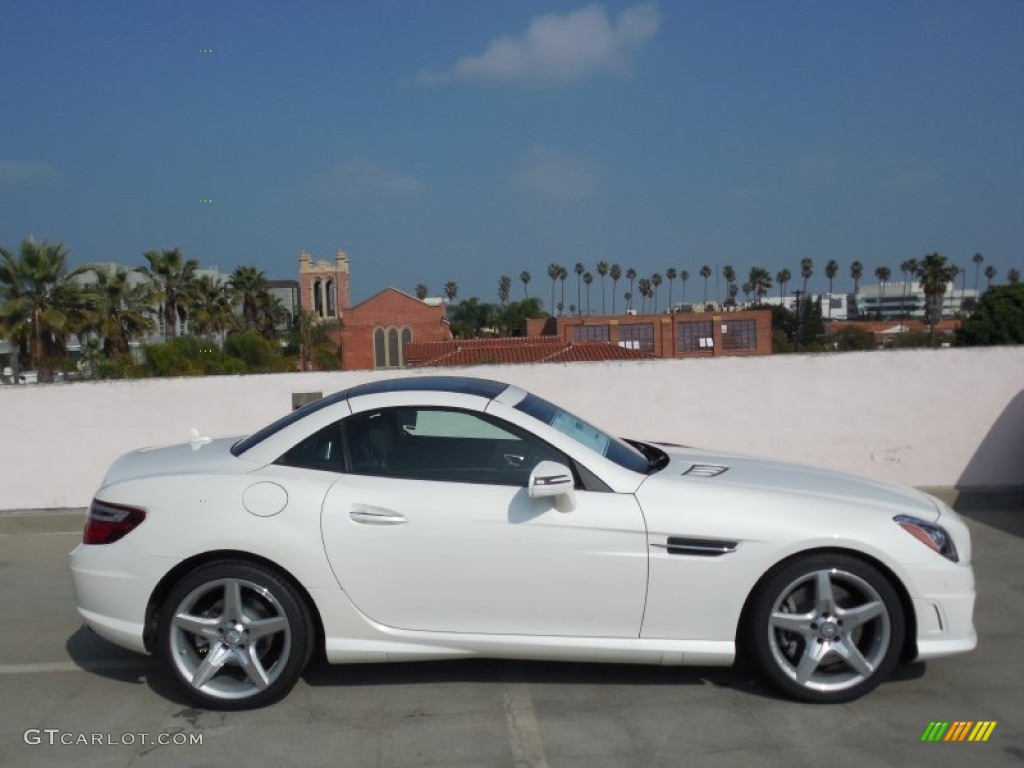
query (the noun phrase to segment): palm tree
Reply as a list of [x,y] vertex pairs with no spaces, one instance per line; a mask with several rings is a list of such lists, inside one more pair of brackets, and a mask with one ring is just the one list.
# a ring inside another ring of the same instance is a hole
[[12,366],[17,372],[17,356],[22,343],[27,345],[30,361],[41,382],[52,382],[54,362],[66,355],[66,343],[69,336],[80,331],[88,320],[88,306],[81,287],[75,279],[89,268],[84,267],[68,272],[66,263],[68,252],[62,244],[37,243],[26,239],[21,245],[19,255],[0,247],[0,330],[12,344]]
[[905,303],[908,291],[908,275],[916,275],[917,263],[916,259],[908,259],[901,263],[900,268],[904,275],[904,282],[903,291],[901,299],[901,318],[906,317]]
[[759,301],[767,294],[771,287],[772,283],[772,279],[769,272],[763,268],[755,266],[750,269],[748,280],[751,290],[757,297]]
[[[609,273],[613,282],[612,307],[612,314],[615,315],[615,303],[617,288],[617,283],[622,275],[622,271],[620,265],[616,264],[612,264],[610,268]],[[602,295],[602,312],[603,310],[603,304],[604,300]]]
[[984,274],[987,279],[987,290],[991,289],[992,281],[995,278],[997,271],[995,267],[990,265],[984,269]]
[[835,260],[829,260],[826,264],[825,269],[825,273],[828,280],[829,305],[828,312],[828,318],[831,319],[831,295],[833,291],[833,285],[835,276],[838,274],[839,266]]
[[512,282],[511,277],[504,275],[500,277],[498,289],[498,296],[502,307],[506,307],[508,303],[511,289]]
[[632,293],[628,292],[624,292],[624,298],[626,302],[627,306],[627,312],[630,307],[632,299]]
[[941,319],[942,312],[943,298],[948,284],[955,279],[950,267],[945,264],[947,258],[935,252],[924,257],[923,261],[916,265],[916,274],[920,279],[920,285],[925,295],[927,319],[930,327],[931,343],[935,346],[935,327]]
[[580,262],[577,262],[574,267],[574,270],[577,276],[578,290],[578,294],[576,306],[579,313],[582,309],[582,295],[581,291],[582,281],[582,276],[586,269],[584,265]]
[[680,271],[679,275],[682,287],[681,303],[685,302],[685,297],[686,283],[690,276],[689,272],[684,269]]
[[224,337],[235,321],[234,309],[235,298],[230,284],[219,284],[208,275],[202,275],[196,281],[193,302],[193,309],[190,319],[190,329],[197,335],[216,338],[219,343],[223,343]]
[[[279,330],[286,326],[289,318],[288,312],[280,300],[267,290],[258,294],[256,298],[256,313],[258,319],[254,330],[265,339],[272,340],[279,336]],[[334,320],[330,317],[326,320]]]
[[420,282],[415,287],[415,294],[416,298],[422,301],[426,299],[428,295],[428,286],[424,283]]
[[448,281],[444,283],[443,293],[447,300],[449,317],[451,316],[452,304],[458,293],[458,284],[454,281]]
[[712,271],[710,267],[704,264],[699,271],[700,276],[704,279],[704,304],[707,305],[707,294],[708,284],[707,282],[712,273]]
[[565,282],[568,276],[568,271],[564,266],[560,266],[558,278],[560,282],[560,292],[559,311],[561,314],[561,309],[564,305],[565,299],[564,294],[565,286]]
[[143,254],[149,263],[149,267],[141,267],[136,270],[146,276],[154,290],[155,298],[161,302],[165,341],[176,337],[178,322],[185,322],[189,313],[189,301],[193,291],[193,286],[198,263],[195,259],[184,260],[179,248],[168,250],[150,250]]
[[673,283],[678,274],[674,267],[668,267],[665,274],[668,282],[669,294],[669,300],[668,304],[669,312],[671,313],[673,308],[672,293]]
[[641,296],[642,301],[641,310],[641,314],[647,314],[647,306],[646,299],[652,295],[651,280],[648,278],[641,278],[638,282],[638,286]]
[[876,269],[874,273],[880,284],[880,288],[877,313],[881,315],[882,304],[885,294],[885,286],[891,275],[891,270],[887,267],[881,266]]
[[587,290],[586,292],[587,306],[587,314],[590,315],[590,287],[593,281],[593,275],[589,271],[585,271],[582,278],[583,282],[586,286]]
[[784,305],[785,297],[786,287],[792,276],[790,270],[784,268],[776,273],[776,281],[780,288],[780,299]]
[[1007,278],[1009,285],[1015,285],[1019,284],[1020,280],[1020,272],[1017,268],[1008,269]]
[[629,290],[630,297],[627,301],[627,309],[632,308],[631,300],[634,294],[634,281],[637,276],[637,272],[633,267],[627,268],[625,275],[630,284],[630,292]]
[[531,275],[529,271],[524,271],[520,272],[519,279],[523,283],[524,293],[524,298],[527,299],[529,298],[527,286],[531,279]]
[[650,283],[653,287],[653,297],[654,313],[658,312],[657,290],[663,280],[662,276],[658,273],[654,273],[650,279]]
[[599,261],[596,266],[596,270],[601,279],[602,301],[602,316],[606,315],[605,302],[605,278],[609,271],[609,266],[607,262],[603,261]]
[[245,328],[249,330],[255,330],[260,322],[259,309],[260,305],[266,303],[266,296],[269,292],[269,284],[263,272],[252,266],[241,265],[232,272],[228,282],[242,308],[242,321]]
[[859,293],[859,282],[863,275],[863,264],[858,260],[851,263],[851,277],[854,281],[854,294]]
[[801,276],[803,279],[803,294],[807,295],[807,285],[809,280],[813,274],[813,259],[806,257],[800,261],[801,269]]
[[984,256],[980,253],[975,253],[972,260],[976,267],[976,274],[975,289],[976,295],[978,294],[980,274],[980,267],[984,260]]
[[94,273],[96,280],[85,287],[84,292],[90,311],[86,330],[95,332],[100,337],[103,353],[108,357],[126,355],[129,351],[131,341],[142,338],[157,328],[152,316],[153,299],[152,290],[148,284],[131,286],[128,271],[121,266],[113,270],[99,265],[84,268]]
[[562,268],[558,263],[550,263],[547,269],[547,276],[552,280],[550,309],[552,315],[554,314],[555,304],[555,285],[560,275]]
[[727,293],[729,288],[736,280],[736,273],[734,268],[730,265],[727,265],[722,268],[722,277],[725,279],[727,287]]

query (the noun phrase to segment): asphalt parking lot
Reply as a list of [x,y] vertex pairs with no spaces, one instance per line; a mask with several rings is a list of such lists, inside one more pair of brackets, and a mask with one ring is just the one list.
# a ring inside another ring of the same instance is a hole
[[[628,768],[632,766],[894,766],[992,766],[1024,764],[1024,509],[989,506],[965,511],[974,539],[979,647],[973,654],[909,666],[871,695],[852,704],[825,707],[792,703],[739,671],[720,669],[474,661],[339,667],[314,665],[284,702],[260,711],[229,714],[198,710],[170,697],[165,678],[148,659],[123,651],[83,630],[73,608],[65,557],[80,537],[82,513],[0,514],[0,766],[199,766],[251,764],[322,766],[454,766],[508,768]],[[931,721],[997,721],[987,743],[921,742],[921,736]]]

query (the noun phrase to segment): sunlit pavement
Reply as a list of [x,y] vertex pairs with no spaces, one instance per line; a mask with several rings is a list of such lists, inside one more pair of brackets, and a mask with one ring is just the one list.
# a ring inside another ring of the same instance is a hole
[[[479,661],[336,667],[315,664],[284,702],[260,711],[228,714],[196,710],[170,696],[164,675],[147,659],[119,649],[83,630],[73,609],[66,557],[81,535],[82,512],[0,514],[0,716],[0,766],[194,766],[248,764],[323,766],[488,766],[501,767],[758,766],[989,766],[1024,765],[1024,509],[983,507],[966,513],[973,536],[979,595],[976,618],[981,643],[973,654],[904,667],[899,676],[862,700],[847,705],[815,706],[789,702],[741,672],[718,669]],[[921,743],[921,735],[932,721],[997,721],[987,743]]]

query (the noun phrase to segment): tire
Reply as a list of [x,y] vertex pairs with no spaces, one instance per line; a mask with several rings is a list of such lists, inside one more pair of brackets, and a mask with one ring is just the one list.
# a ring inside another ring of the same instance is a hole
[[837,703],[851,701],[872,690],[891,674],[898,662],[905,636],[905,619],[899,596],[887,577],[869,563],[850,555],[822,553],[797,557],[769,572],[755,590],[741,641],[761,673],[777,688],[794,699],[817,703]]
[[239,710],[262,707],[279,700],[293,688],[313,652],[313,625],[307,606],[289,582],[266,567],[242,561],[226,561],[201,566],[184,577],[171,590],[159,611],[157,653],[175,684],[189,700],[206,709]]

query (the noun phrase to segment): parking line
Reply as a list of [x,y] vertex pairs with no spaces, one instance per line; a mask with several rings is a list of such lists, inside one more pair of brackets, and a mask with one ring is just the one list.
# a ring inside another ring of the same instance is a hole
[[544,750],[528,684],[521,682],[504,682],[503,687],[503,702],[515,768],[549,768]]

